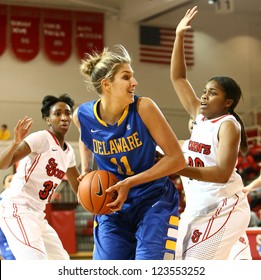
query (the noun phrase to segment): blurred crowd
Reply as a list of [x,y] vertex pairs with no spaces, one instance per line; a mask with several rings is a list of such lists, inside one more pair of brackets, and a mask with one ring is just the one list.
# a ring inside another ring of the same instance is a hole
[[11,138],[11,134],[10,130],[9,130],[7,125],[6,124],[2,124],[1,126],[0,133],[0,140],[10,140]]

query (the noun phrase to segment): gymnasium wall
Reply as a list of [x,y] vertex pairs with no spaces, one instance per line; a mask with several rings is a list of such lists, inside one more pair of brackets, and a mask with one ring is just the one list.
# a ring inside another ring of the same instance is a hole
[[[193,23],[194,33],[195,65],[188,69],[188,77],[196,90],[200,95],[207,80],[214,75],[228,75],[236,79],[241,86],[244,96],[244,101],[239,104],[238,111],[241,115],[255,107],[260,101],[261,79],[261,58],[260,54],[261,46],[261,18],[244,15],[222,15],[201,10]],[[40,113],[41,100],[45,94],[54,94],[69,93],[75,100],[77,107],[80,103],[98,98],[96,93],[90,93],[86,91],[83,78],[79,72],[79,60],[74,49],[70,58],[64,64],[55,64],[46,59],[44,52],[40,51],[36,58],[28,62],[21,62],[14,57],[8,41],[6,50],[0,58],[0,123],[7,123],[11,130],[19,118],[27,115],[34,118],[33,131],[46,128]],[[133,66],[138,83],[137,94],[151,97],[160,107],[179,138],[184,138],[188,137],[187,125],[188,117],[178,100],[172,88],[169,76],[169,66],[145,63],[139,62],[139,25],[120,22],[116,19],[106,17],[105,22],[105,44],[110,47],[116,44],[123,44],[129,51],[133,60]],[[184,14],[187,8],[186,6],[145,23],[147,24],[168,27],[175,27]],[[72,124],[72,128],[68,135],[68,141],[78,141],[78,130]]]

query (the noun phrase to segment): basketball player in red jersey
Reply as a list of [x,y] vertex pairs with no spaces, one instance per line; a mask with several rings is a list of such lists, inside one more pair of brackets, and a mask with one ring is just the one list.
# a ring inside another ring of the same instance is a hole
[[244,153],[247,149],[246,136],[244,132],[244,126],[240,118],[234,111],[242,95],[241,90],[237,83],[230,77],[219,76],[211,78],[207,83],[199,99],[187,78],[184,51],[184,33],[191,28],[190,23],[197,13],[197,7],[188,10],[176,29],[176,33],[171,62],[171,79],[176,93],[185,109],[194,120],[193,130],[191,135],[185,157],[190,165],[178,173],[191,179],[187,183],[189,188],[186,194],[186,207],[180,218],[177,244],[176,259],[197,260],[211,259],[209,260],[228,259],[233,246],[245,232],[248,226],[250,218],[250,210],[246,195],[242,192],[243,184],[242,180],[235,168],[239,151]]
[[0,157],[0,168],[3,169],[10,167],[19,161],[18,167],[9,188],[1,194],[2,199],[0,203],[0,226],[4,233],[16,260],[45,260],[50,259],[61,260],[65,260],[69,259],[69,255],[65,250],[56,232],[47,222],[44,211],[54,192],[66,173],[66,175],[75,193],[77,192],[78,184],[77,178],[79,175],[76,165],[75,154],[70,144],[65,141],[65,136],[68,131],[71,124],[74,101],[66,94],[59,97],[51,96],[45,96],[42,102],[42,116],[48,126],[48,130],[38,131],[26,136],[32,124],[32,119],[26,117],[18,122],[14,130],[14,139],[8,147],[2,153]]

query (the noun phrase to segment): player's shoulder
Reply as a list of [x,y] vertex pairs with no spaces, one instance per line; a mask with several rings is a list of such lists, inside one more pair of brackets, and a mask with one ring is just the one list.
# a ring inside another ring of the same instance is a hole
[[136,95],[135,100],[137,100],[137,102],[149,103],[153,103],[153,101],[150,97],[142,96],[137,96]]
[[142,96],[143,97],[138,97],[137,102],[136,100],[137,104],[137,107],[139,111],[142,110],[150,110],[158,106],[156,104],[151,98]]
[[47,130],[41,130],[33,132],[32,133],[28,135],[25,139],[25,141],[31,141],[40,139],[44,139],[47,138],[48,133]]
[[31,149],[31,151],[37,153],[41,153],[45,151],[47,146],[49,146],[50,140],[49,132],[46,130],[41,130],[39,131],[33,132],[24,139],[24,141],[28,144]]
[[229,121],[238,122],[235,117],[231,114],[227,114],[223,115],[212,120],[213,123],[221,123],[227,121]]
[[241,126],[237,119],[235,118],[236,117],[230,114],[228,114],[224,116],[220,122],[220,125],[224,127],[225,126],[235,127],[235,129],[241,129]]
[[94,100],[88,101],[83,103],[78,106],[77,111],[81,111],[89,107],[90,106],[92,106],[100,100],[99,98],[98,100]]
[[75,114],[77,114],[78,121],[82,121],[80,120],[88,118],[90,117],[93,117],[93,111],[95,115],[97,111],[97,106],[100,100],[100,99],[98,100],[94,100],[83,103],[77,108],[77,110]]

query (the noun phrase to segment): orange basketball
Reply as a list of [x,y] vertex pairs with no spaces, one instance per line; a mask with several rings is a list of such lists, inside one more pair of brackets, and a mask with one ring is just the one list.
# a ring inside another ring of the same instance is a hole
[[117,192],[107,193],[105,190],[109,187],[115,184],[119,181],[117,177],[112,173],[108,171],[104,170],[95,170],[88,173],[82,180],[79,184],[78,191],[78,198],[81,205],[88,211],[94,214],[108,214],[112,211],[105,205],[113,201],[117,198]]

